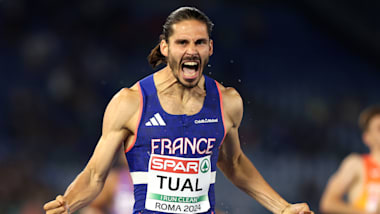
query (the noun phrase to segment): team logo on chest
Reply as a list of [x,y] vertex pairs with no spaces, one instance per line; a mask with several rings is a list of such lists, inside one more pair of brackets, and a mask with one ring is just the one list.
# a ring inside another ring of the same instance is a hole
[[166,126],[166,123],[165,122],[159,113],[155,113],[157,114],[154,114],[154,116],[150,118],[148,122],[145,123],[145,126]]

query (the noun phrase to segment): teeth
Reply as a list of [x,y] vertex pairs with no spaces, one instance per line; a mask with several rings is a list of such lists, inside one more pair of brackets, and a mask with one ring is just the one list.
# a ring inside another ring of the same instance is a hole
[[185,62],[184,65],[189,66],[195,66],[199,64],[196,62]]

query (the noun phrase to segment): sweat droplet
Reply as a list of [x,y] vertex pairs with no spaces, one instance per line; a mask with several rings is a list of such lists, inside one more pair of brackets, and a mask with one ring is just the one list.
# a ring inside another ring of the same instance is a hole
[[210,64],[206,65],[209,67],[212,67],[212,65]]

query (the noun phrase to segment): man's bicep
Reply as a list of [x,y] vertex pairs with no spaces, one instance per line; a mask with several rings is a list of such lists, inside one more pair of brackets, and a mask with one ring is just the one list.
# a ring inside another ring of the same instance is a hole
[[222,171],[225,167],[229,167],[237,162],[240,155],[241,155],[242,151],[240,145],[239,137],[238,133],[237,128],[231,128],[227,134],[222,144],[219,153],[218,162],[218,166]]
[[243,115],[243,102],[241,97],[237,91],[233,88],[224,88],[223,95],[222,94],[223,100],[223,106],[226,123],[227,127],[239,128]]
[[231,167],[236,165],[242,152],[240,145],[238,129],[240,125],[242,119],[243,111],[243,105],[242,100],[240,96],[237,91],[233,88],[226,88],[222,87],[223,96],[222,94],[224,115],[225,116],[224,123],[227,132],[221,147],[218,160],[218,166],[222,171],[226,167]]
[[128,128],[128,124],[134,116],[139,105],[134,104],[139,102],[135,100],[134,92],[127,89],[121,91],[116,95],[112,99],[107,107],[104,115],[103,124],[103,131],[93,154],[88,165],[88,166],[99,178],[104,179],[112,165],[112,162],[118,157],[118,153],[123,150],[123,142],[127,139],[131,132]]
[[107,106],[104,114],[102,131],[104,135],[111,131],[118,131],[124,129],[132,129],[129,127],[134,127],[134,120],[137,115],[139,107],[140,101],[139,92],[135,90],[124,88],[115,95],[111,100]]

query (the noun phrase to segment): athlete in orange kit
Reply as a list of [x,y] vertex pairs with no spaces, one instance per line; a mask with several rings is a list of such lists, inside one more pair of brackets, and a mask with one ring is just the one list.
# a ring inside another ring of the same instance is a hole
[[[339,169],[330,179],[321,200],[320,209],[323,213],[356,214],[380,214],[380,106],[373,106],[366,109],[360,114],[359,121],[359,125],[362,130],[362,138],[365,144],[369,147],[370,153],[364,155],[352,154],[345,158]],[[346,194],[348,196],[346,201],[343,199]]]

